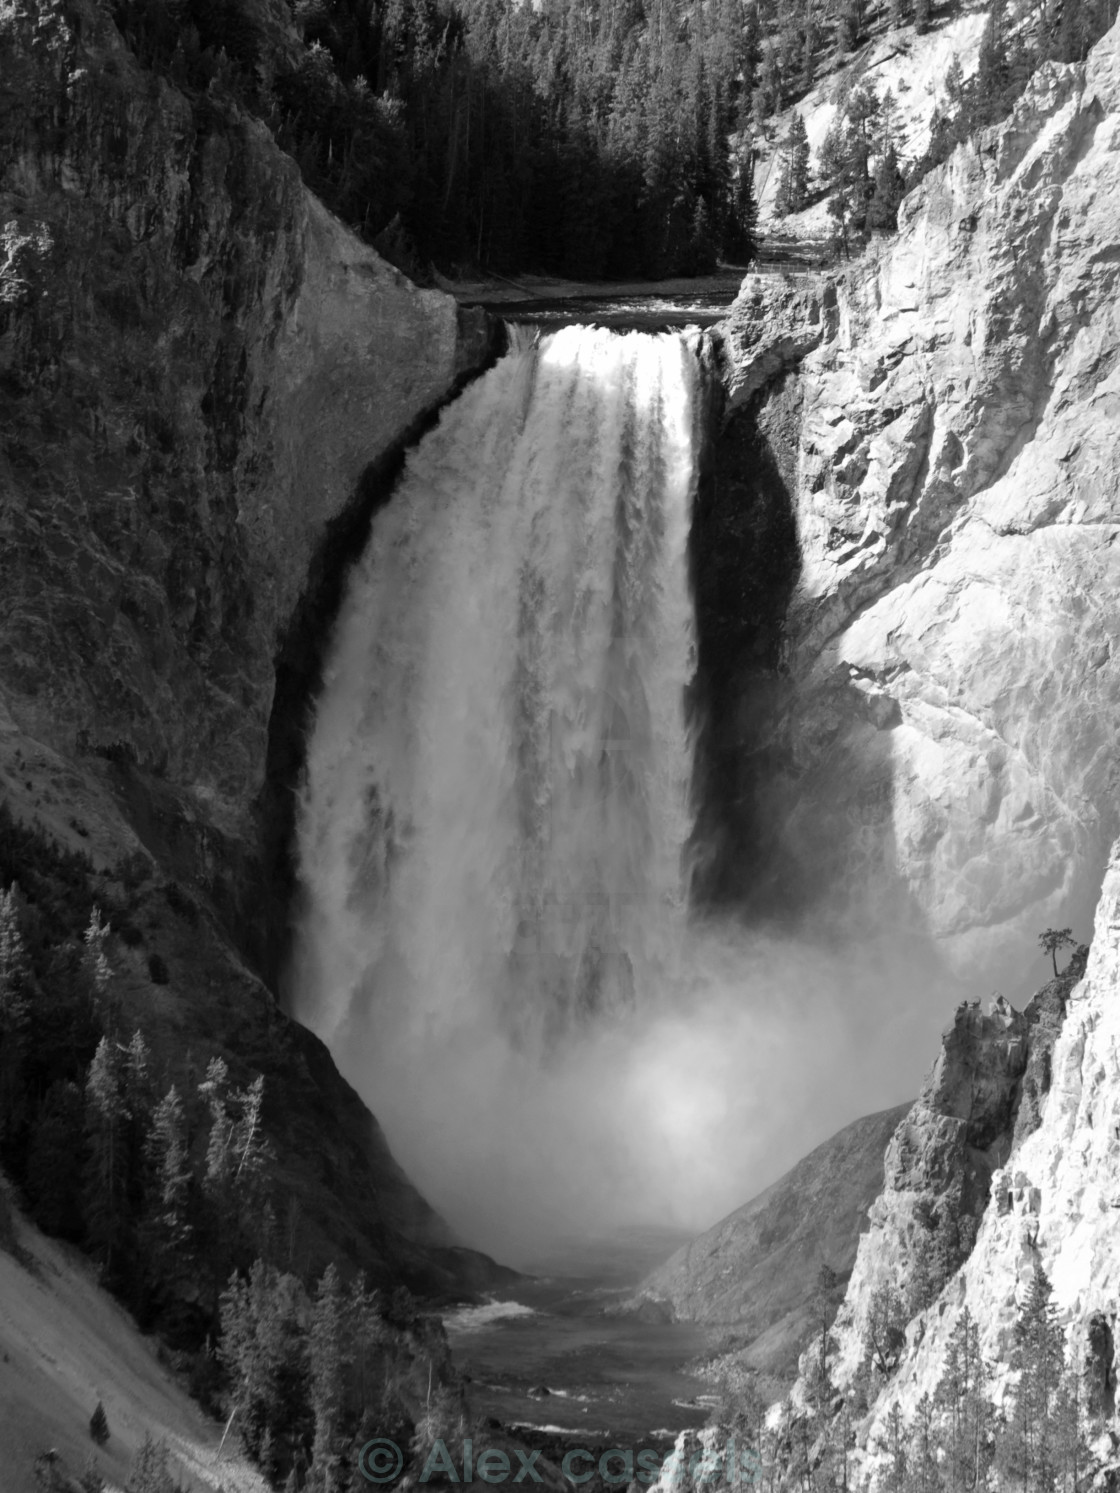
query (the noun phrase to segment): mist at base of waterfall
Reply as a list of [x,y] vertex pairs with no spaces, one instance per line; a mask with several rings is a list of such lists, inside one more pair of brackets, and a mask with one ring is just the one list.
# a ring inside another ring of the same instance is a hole
[[684,700],[696,659],[688,550],[700,426],[700,371],[685,339],[572,327],[511,353],[460,397],[412,454],[392,503],[376,518],[341,611],[311,734],[298,822],[300,897],[298,939],[289,982],[294,1013],[327,1040],[341,1069],[376,1113],[402,1166],[465,1240],[516,1264],[559,1241],[633,1225],[701,1228],[741,1203],[844,1122],[913,1094],[920,1076],[907,1053],[928,1054],[945,1012],[935,967],[899,938],[842,950],[689,918],[692,744]]
[[726,929],[701,927],[688,933],[685,956],[692,969],[677,985],[646,994],[639,1010],[571,1037],[541,1062],[484,1025],[416,1031],[408,1043],[379,1047],[376,1031],[359,1023],[344,1025],[334,1049],[343,1071],[373,1107],[402,1166],[463,1239],[522,1269],[572,1268],[586,1242],[638,1225],[697,1233],[748,1200],[848,1121],[914,1097],[959,993],[952,980],[915,962],[915,949],[885,941],[843,951]]

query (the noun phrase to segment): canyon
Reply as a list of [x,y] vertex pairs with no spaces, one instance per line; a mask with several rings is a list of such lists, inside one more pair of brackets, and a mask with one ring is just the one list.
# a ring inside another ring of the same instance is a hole
[[[1036,1264],[1047,1268],[1071,1341],[1094,1341],[1101,1404],[1114,1409],[1116,1137],[1117,830],[1120,435],[1120,27],[1078,65],[1044,64],[1008,120],[959,149],[904,200],[897,237],[873,241],[862,260],[831,276],[748,276],[723,325],[691,338],[708,403],[689,556],[697,613],[697,909],[848,949],[888,928],[947,992],[1005,986],[1013,999],[959,1008],[918,1105],[863,1120],[816,1156],[822,1167],[850,1144],[854,1177],[830,1212],[838,1264],[853,1271],[838,1322],[840,1381],[852,1378],[875,1284],[916,1270],[921,1233],[955,1187],[966,1228],[960,1267],[909,1324],[899,1372],[868,1414],[866,1438],[935,1383],[948,1334],[966,1303],[983,1326],[985,1351],[1006,1369],[1015,1304]],[[310,714],[350,566],[420,436],[505,346],[503,329],[439,291],[418,289],[324,210],[268,135],[217,84],[191,98],[140,66],[101,7],[79,0],[42,7],[14,0],[0,6],[0,538],[0,786],[11,814],[89,860],[101,895],[128,902],[144,945],[116,950],[126,1015],[144,1022],[161,1063],[180,1076],[221,1052],[237,1074],[266,1073],[266,1121],[292,1207],[290,1255],[309,1273],[331,1260],[434,1296],[461,1296],[511,1279],[455,1235],[395,1162],[380,1127],[318,1039],[284,1014],[278,996],[288,952],[297,797]],[[695,1245],[647,1291],[682,1314],[752,1323],[788,1359],[805,1295],[758,1305],[759,1286],[738,1279],[723,1302],[709,1277],[686,1302]],[[1020,1011],[1040,930],[1069,924],[1086,937],[1096,909],[1089,965]],[[168,984],[148,977],[153,953],[170,969]]]

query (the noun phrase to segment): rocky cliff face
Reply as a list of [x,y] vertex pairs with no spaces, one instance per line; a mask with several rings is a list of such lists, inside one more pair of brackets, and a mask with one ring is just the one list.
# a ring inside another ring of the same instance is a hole
[[772,1186],[680,1250],[643,1281],[627,1309],[649,1312],[659,1306],[674,1319],[734,1326],[743,1362],[755,1368],[788,1373],[810,1327],[810,1302],[822,1264],[844,1277],[851,1269],[868,1208],[883,1186],[883,1150],[908,1108],[904,1106],[859,1119],[815,1149]]
[[1120,848],[1113,855],[1104,882],[1085,979],[1073,988],[1066,1017],[1052,1052],[1052,1082],[1041,1109],[1041,1122],[991,1175],[991,1197],[972,1254],[930,1308],[911,1322],[901,1366],[876,1402],[866,1435],[870,1442],[896,1401],[909,1413],[924,1391],[932,1393],[942,1372],[946,1343],[965,1305],[980,1325],[983,1351],[996,1369],[994,1388],[997,1400],[1006,1384],[1017,1311],[1036,1269],[1042,1267],[1053,1282],[1058,1317],[1066,1331],[1067,1343],[1084,1367],[1089,1405],[1107,1419],[1115,1413],[1117,1298],[1120,1287],[1120,1241],[1115,1222],[1120,1190]]
[[838,1385],[846,1387],[860,1368],[866,1351],[869,1322],[877,1300],[889,1293],[901,1323],[928,1306],[970,1252],[1000,1173],[1019,1141],[1036,1127],[1050,1081],[1050,1057],[1076,977],[1072,974],[1047,984],[1021,1014],[1000,996],[983,1012],[978,1001],[962,1004],[944,1035],[942,1049],[915,1103],[897,1127],[886,1150],[883,1190],[870,1205],[868,1232],[861,1238],[846,1296],[833,1328],[837,1343],[833,1374]]
[[[272,1120],[312,1229],[309,1259],[337,1249],[379,1271],[408,1262],[407,1236],[445,1242],[441,1226],[393,1165],[379,1131],[316,1042],[284,1021],[256,974],[274,973],[281,948],[266,894],[271,870],[261,819],[279,820],[293,787],[301,712],[345,556],[402,445],[488,354],[486,324],[466,321],[446,295],[418,290],[328,215],[301,185],[297,168],[215,83],[191,98],[137,64],[103,7],[83,0],[12,0],[0,6],[0,524],[4,558],[0,618],[0,795],[16,814],[91,855],[106,892],[121,888],[126,864],[136,920],[171,967],[172,985],[156,998],[138,955],[119,954],[135,978],[134,1004],[172,1062],[213,1049],[264,1068],[276,1100]],[[462,1274],[450,1255],[432,1271],[445,1284]]]
[[[1115,28],[1080,67],[1043,68],[1009,120],[960,150],[905,201],[899,237],[876,247],[834,287],[803,294],[749,277],[725,338],[731,396],[743,389],[755,421],[798,391],[788,499],[798,535],[798,579],[787,611],[783,658],[764,695],[740,703],[754,733],[729,800],[752,796],[768,805],[770,854],[739,877],[741,895],[776,886],[775,904],[823,902],[836,886],[861,889],[842,911],[914,920],[929,930],[971,980],[1008,967],[1047,922],[1087,919],[1116,825],[1116,735],[1120,714],[1117,524],[1120,513],[1117,304],[1120,66]],[[787,326],[777,342],[764,329],[775,315]]]

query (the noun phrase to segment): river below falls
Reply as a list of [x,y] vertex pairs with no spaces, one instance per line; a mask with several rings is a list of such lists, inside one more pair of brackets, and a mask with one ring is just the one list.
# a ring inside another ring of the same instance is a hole
[[508,1428],[591,1447],[660,1445],[683,1429],[705,1424],[713,1401],[707,1383],[684,1372],[685,1363],[702,1355],[711,1342],[711,1330],[689,1324],[652,1322],[609,1312],[647,1272],[683,1241],[680,1236],[642,1234],[604,1245],[589,1246],[561,1261],[546,1261],[522,1281],[494,1294],[485,1304],[455,1310],[443,1316],[455,1362],[470,1377],[469,1394],[476,1415],[495,1418]]

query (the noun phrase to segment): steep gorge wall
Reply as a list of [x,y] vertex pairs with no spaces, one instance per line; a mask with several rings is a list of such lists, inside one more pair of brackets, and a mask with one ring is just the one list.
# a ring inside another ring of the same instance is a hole
[[[464,1255],[411,1257],[408,1238],[445,1248],[448,1234],[392,1162],[379,1130],[314,1038],[287,1023],[257,975],[275,973],[282,920],[269,905],[268,821],[275,825],[292,793],[301,716],[344,563],[405,444],[491,351],[491,327],[439,292],[419,290],[362,244],[303,188],[295,165],[216,83],[192,97],[139,66],[103,7],[90,0],[3,0],[0,20],[0,799],[18,816],[91,856],[105,901],[127,901],[146,945],[116,951],[127,1016],[139,1020],[181,1082],[201,1053],[217,1051],[267,1074],[271,1122],[291,1191],[303,1206],[306,1263],[335,1254],[422,1284],[461,1282],[476,1268]],[[149,948],[169,965],[171,986],[157,991],[145,974]],[[255,21],[283,29],[286,6],[257,5]]]
[[[892,1405],[898,1403],[909,1416],[924,1392],[932,1394],[942,1373],[948,1340],[965,1306],[979,1325],[982,1351],[994,1370],[992,1392],[998,1401],[1007,1385],[1017,1314],[1037,1269],[1045,1270],[1054,1287],[1053,1301],[1070,1350],[1083,1373],[1089,1408],[1109,1420],[1115,1413],[1117,1294],[1120,1283],[1120,1245],[1115,1222],[1120,1196],[1120,846],[1106,871],[1085,978],[1071,990],[1066,1015],[1051,1054],[1051,1079],[1037,1127],[1022,1135],[1006,1160],[991,1176],[991,1196],[971,1255],[931,1306],[910,1323],[901,1365],[878,1398],[860,1440],[873,1447]],[[860,1284],[854,1275],[844,1311],[849,1318],[862,1299]],[[869,1240],[866,1251],[869,1264],[878,1252]]]
[[[892,1405],[910,1415],[941,1378],[947,1343],[965,1305],[979,1324],[998,1399],[1007,1385],[1016,1314],[1037,1268],[1045,1269],[1094,1409],[1115,1415],[1120,1106],[1120,851],[1110,848],[1117,830],[1120,463],[1120,26],[1080,66],[1043,68],[1008,121],[960,150],[905,201],[898,239],[880,244],[836,283],[836,316],[821,316],[827,290],[748,282],[724,334],[730,388],[767,401],[776,369],[801,389],[794,495],[800,566],[768,716],[770,780],[780,827],[766,872],[806,907],[837,881],[857,887],[870,917],[893,909],[925,928],[975,987],[994,974],[1002,984],[1042,927],[1071,922],[1082,937],[1097,905],[1089,966],[1047,986],[1022,1016],[1003,1000],[960,1008],[920,1099],[887,1148],[885,1187],[872,1209],[837,1325],[836,1378],[846,1388],[857,1374],[876,1288],[898,1289],[911,1316],[899,1367],[858,1430],[862,1445],[881,1445]],[[931,1286],[929,1253],[944,1248]]]
[[62,751],[116,760],[177,787],[186,813],[234,838],[252,839],[252,803],[262,786],[275,654],[328,525],[353,502],[363,471],[449,393],[459,376],[486,357],[484,323],[466,326],[449,297],[417,289],[360,243],[303,189],[294,163],[216,86],[192,100],[137,65],[102,9],[75,4],[5,6],[1,23],[0,218],[5,225],[0,315],[6,551],[11,560],[1,623],[7,660],[2,682],[21,727]]
[[724,332],[731,395],[766,400],[776,369],[800,386],[793,501],[801,571],[785,620],[784,651],[748,756],[766,761],[764,791],[776,826],[767,860],[740,872],[743,896],[763,876],[803,908],[846,888],[843,915],[908,921],[927,930],[969,980],[1016,976],[1036,932],[1050,922],[1075,922],[1083,935],[1116,824],[1120,563],[1114,542],[1120,517],[1120,323],[1117,312],[1120,85],[1115,28],[1080,67],[1046,66],[1007,121],[960,150],[905,200],[898,239],[882,242],[831,287],[793,287],[751,276]]
[[[922,1314],[969,1255],[989,1206],[998,1206],[1005,1166],[1015,1170],[1014,1152],[1035,1129],[1051,1083],[1052,1055],[1079,975],[1071,973],[1047,983],[1021,1013],[1000,996],[983,1012],[978,1001],[962,1003],[943,1035],[943,1048],[926,1078],[918,1099],[898,1126],[885,1150],[882,1189],[868,1211],[869,1227],[860,1240],[851,1279],[834,1325],[835,1351],[831,1369],[836,1384],[847,1390],[863,1366],[874,1317],[888,1301],[903,1323]],[[1072,966],[1083,971],[1083,955]]]

